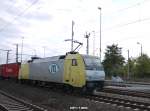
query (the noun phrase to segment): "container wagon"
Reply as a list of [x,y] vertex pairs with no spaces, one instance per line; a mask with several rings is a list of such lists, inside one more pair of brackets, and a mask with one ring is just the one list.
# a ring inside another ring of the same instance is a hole
[[19,69],[21,64],[19,63],[11,63],[9,64],[2,64],[1,67],[1,77],[5,79],[7,78],[11,78],[18,79]]

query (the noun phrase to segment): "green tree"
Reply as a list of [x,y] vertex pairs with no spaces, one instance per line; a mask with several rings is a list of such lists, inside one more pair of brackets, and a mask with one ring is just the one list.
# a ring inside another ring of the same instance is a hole
[[123,74],[123,70],[124,72],[123,68],[124,60],[125,60],[123,56],[122,55],[122,48],[118,47],[118,45],[112,44],[111,46],[107,46],[104,59],[103,62],[102,61],[105,71],[105,72],[107,76],[111,76],[115,74],[120,75],[118,74]]
[[[135,77],[137,72],[136,63],[137,59],[135,58],[130,58],[129,61],[129,70],[130,76],[129,74],[130,78],[134,78]],[[127,79],[128,74],[127,76],[128,72],[128,60],[124,66],[124,74],[126,77]]]
[[150,77],[150,58],[145,54],[143,54],[143,55],[137,58],[136,67],[136,72],[138,77]]

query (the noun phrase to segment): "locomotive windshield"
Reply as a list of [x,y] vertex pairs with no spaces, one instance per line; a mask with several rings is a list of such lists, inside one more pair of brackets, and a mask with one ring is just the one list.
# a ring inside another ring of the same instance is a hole
[[103,70],[103,68],[100,62],[100,59],[98,57],[90,56],[84,56],[84,59],[86,70]]

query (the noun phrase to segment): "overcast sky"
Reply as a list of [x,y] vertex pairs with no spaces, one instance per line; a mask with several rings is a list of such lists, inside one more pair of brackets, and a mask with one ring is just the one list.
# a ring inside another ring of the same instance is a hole
[[[137,41],[141,43],[143,47],[143,52],[150,56],[150,47],[149,43],[150,33],[150,12],[149,14],[150,6],[150,0],[1,0],[0,7],[0,38],[1,42],[0,45],[0,49],[11,49],[9,60],[11,62],[15,61],[15,45],[13,44],[19,43],[19,55],[21,51],[21,47],[22,39],[23,37],[23,54],[34,55],[36,54],[37,56],[44,57],[44,46],[45,48],[45,55],[46,57],[65,54],[66,52],[70,51],[71,47],[70,42],[65,42],[64,39],[71,39],[71,29],[72,19],[75,23],[74,28],[74,39],[84,43],[79,52],[85,54],[86,52],[86,40],[84,37],[85,33],[87,32],[91,33],[90,40],[90,54],[93,55],[93,46],[95,47],[95,55],[99,55],[99,38],[100,30],[99,32],[100,18],[100,11],[97,7],[101,7],[102,16],[102,58],[104,58],[104,53],[107,45],[118,44],[119,47],[122,47],[123,56],[127,58],[127,50],[130,49],[130,57],[135,57],[139,56],[140,52],[140,45],[137,44]],[[0,50],[0,63],[5,63],[6,59],[6,52]],[[24,55],[22,60],[27,60],[30,56]],[[94,40],[94,34],[95,36],[95,45],[93,45]],[[74,47],[76,47],[76,43]]]

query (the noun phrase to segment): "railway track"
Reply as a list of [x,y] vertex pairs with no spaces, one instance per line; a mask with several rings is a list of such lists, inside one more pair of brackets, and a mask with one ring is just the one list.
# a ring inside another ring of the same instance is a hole
[[113,93],[122,95],[126,95],[136,97],[149,98],[150,98],[150,93],[148,92],[140,91],[130,90],[120,89],[116,88],[118,89],[114,88],[106,88],[102,91],[104,92]]
[[[102,94],[89,95],[85,96],[71,93],[70,95],[79,97],[84,98],[95,101],[108,103],[112,104],[116,104],[118,106],[130,107],[132,109],[148,111],[150,111],[150,101],[149,103],[147,102],[142,102],[141,100],[141,102],[133,100],[130,97],[126,98],[122,98],[118,96],[114,97],[108,95],[110,94],[106,94],[106,92],[99,92]],[[1,92],[0,90],[0,111],[4,109],[4,111],[11,111],[9,110],[14,111],[47,111],[42,108],[41,110],[41,108],[37,106],[35,107],[36,108],[32,107],[36,105],[33,105],[30,106],[29,102],[26,106],[26,101],[25,104],[17,100],[18,101],[14,100],[10,100],[6,99],[6,103],[8,102],[9,104],[4,105],[6,104],[1,104],[1,95],[4,96],[8,97],[7,96],[7,93],[6,96],[4,92],[4,95],[2,91],[2,95]],[[54,91],[55,92],[67,94],[65,93],[64,92],[57,89],[53,89]],[[9,99],[14,98],[9,96],[8,96]],[[15,103],[18,105],[13,105],[11,104]],[[48,87],[44,87],[46,90],[47,88]],[[7,105],[10,107],[8,109]],[[42,88],[43,90],[43,86]],[[117,94],[116,92],[115,94]],[[49,87],[48,88],[49,90]],[[131,99],[128,99],[129,98]],[[13,102],[10,102],[11,101]],[[23,106],[25,107],[22,107]]]
[[101,94],[94,94],[96,95],[84,96],[88,99],[93,100],[95,101],[108,103],[112,104],[116,104],[118,106],[130,107],[130,108],[142,111],[150,111],[150,103],[135,101],[136,100],[131,100],[117,97],[113,97],[103,94],[105,95]]
[[[122,94],[123,98],[119,97],[120,96],[116,97],[109,96],[109,92],[108,94],[105,90],[104,92],[99,92],[102,94],[97,94],[97,93],[93,95],[82,95],[75,93],[67,93],[70,95],[79,97],[84,98],[95,101],[108,103],[112,104],[116,104],[117,106],[121,106],[129,108],[134,109],[137,111],[150,111],[150,103],[146,102],[139,101],[133,100],[132,100],[130,96],[132,96],[128,93],[126,93],[126,96],[129,96],[128,97],[130,99],[127,99],[127,97],[125,98],[124,97],[125,94]],[[66,93],[56,90],[57,91],[60,93],[62,93],[66,94]],[[116,94],[120,95],[120,92],[119,94],[114,92],[114,93],[111,94]],[[137,97],[138,97],[138,95],[134,95]],[[132,94],[134,94],[133,91]],[[141,94],[140,92],[139,94]]]
[[34,105],[23,100],[17,98],[6,93],[2,91],[0,91],[0,111],[2,110],[3,111],[47,111],[47,110],[36,105]]

